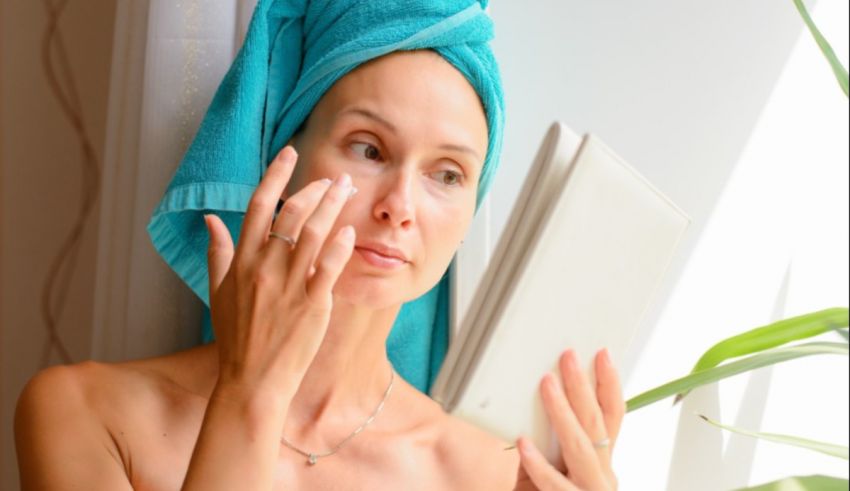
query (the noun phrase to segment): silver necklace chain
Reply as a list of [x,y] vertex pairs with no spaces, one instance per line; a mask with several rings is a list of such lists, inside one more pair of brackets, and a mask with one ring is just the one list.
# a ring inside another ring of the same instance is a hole
[[391,372],[391,379],[389,384],[383,395],[381,402],[367,420],[344,439],[330,450],[323,452],[307,452],[296,447],[282,434],[281,441],[284,445],[307,458],[308,464],[315,465],[318,458],[326,457],[334,454],[344,445],[367,427],[381,411],[392,389],[395,376],[394,368]]

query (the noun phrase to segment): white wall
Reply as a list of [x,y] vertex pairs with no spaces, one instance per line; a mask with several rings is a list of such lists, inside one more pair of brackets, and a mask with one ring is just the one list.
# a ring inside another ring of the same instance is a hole
[[[495,47],[503,69],[508,102],[505,153],[493,190],[493,228],[500,232],[544,129],[554,118],[563,120],[579,132],[595,132],[687,212],[694,220],[657,307],[638,336],[634,359],[622,367],[627,397],[687,373],[701,353],[719,339],[773,320],[836,305],[847,305],[847,141],[847,104],[790,0],[597,2],[566,0],[540,0],[533,2],[494,1],[490,8],[497,27]],[[730,424],[847,444],[847,359],[810,359],[745,375],[693,393],[683,405],[671,410],[669,400],[627,415],[614,460],[623,489],[726,489],[795,474],[823,473],[847,476],[846,462],[722,433],[693,416],[695,410]],[[847,63],[847,3],[841,0],[821,0],[814,15]]]
[[[0,384],[2,391],[0,410],[0,489],[12,491],[19,488],[12,435],[12,419],[15,401],[23,385],[40,367],[46,332],[40,313],[42,288],[49,268],[74,223],[82,198],[81,160],[79,143],[48,87],[40,59],[42,36],[47,23],[43,1],[23,0],[1,0],[0,5],[0,194],[0,308]],[[83,118],[102,166],[114,12],[114,0],[87,0],[67,3],[59,24],[84,109]],[[58,330],[74,361],[89,358],[94,270],[98,225],[96,220],[90,220],[83,232],[75,268],[68,277],[68,292],[64,309],[58,319]],[[54,352],[48,363],[59,362]]]

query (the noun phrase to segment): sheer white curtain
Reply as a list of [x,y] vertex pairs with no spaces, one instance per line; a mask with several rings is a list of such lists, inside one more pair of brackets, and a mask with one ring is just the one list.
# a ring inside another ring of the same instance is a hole
[[216,88],[240,46],[256,0],[119,0],[117,7],[104,168],[93,329],[92,358],[104,360],[114,360],[155,355],[194,345],[199,341],[199,329],[201,304],[153,250],[146,232],[147,222],[195,132]]

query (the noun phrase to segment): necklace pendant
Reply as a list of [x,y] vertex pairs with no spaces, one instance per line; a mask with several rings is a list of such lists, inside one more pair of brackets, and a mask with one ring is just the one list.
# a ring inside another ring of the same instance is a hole
[[308,464],[311,465],[315,465],[317,461],[317,457],[314,453],[310,453],[308,456]]

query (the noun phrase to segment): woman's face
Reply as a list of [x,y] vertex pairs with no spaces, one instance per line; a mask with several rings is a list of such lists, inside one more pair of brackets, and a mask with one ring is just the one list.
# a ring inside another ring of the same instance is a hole
[[[380,308],[396,305],[419,297],[435,285],[448,266],[474,215],[478,180],[487,151],[488,129],[484,111],[476,92],[461,73],[436,53],[430,51],[394,52],[365,64],[340,79],[319,101],[302,131],[292,141],[300,155],[288,194],[314,180],[348,173],[359,191],[343,209],[329,237],[333,237],[342,226],[353,225],[356,232],[355,250],[334,289],[336,295],[354,303]],[[377,244],[400,250],[407,260],[399,266],[383,267],[375,265],[368,249]]]

